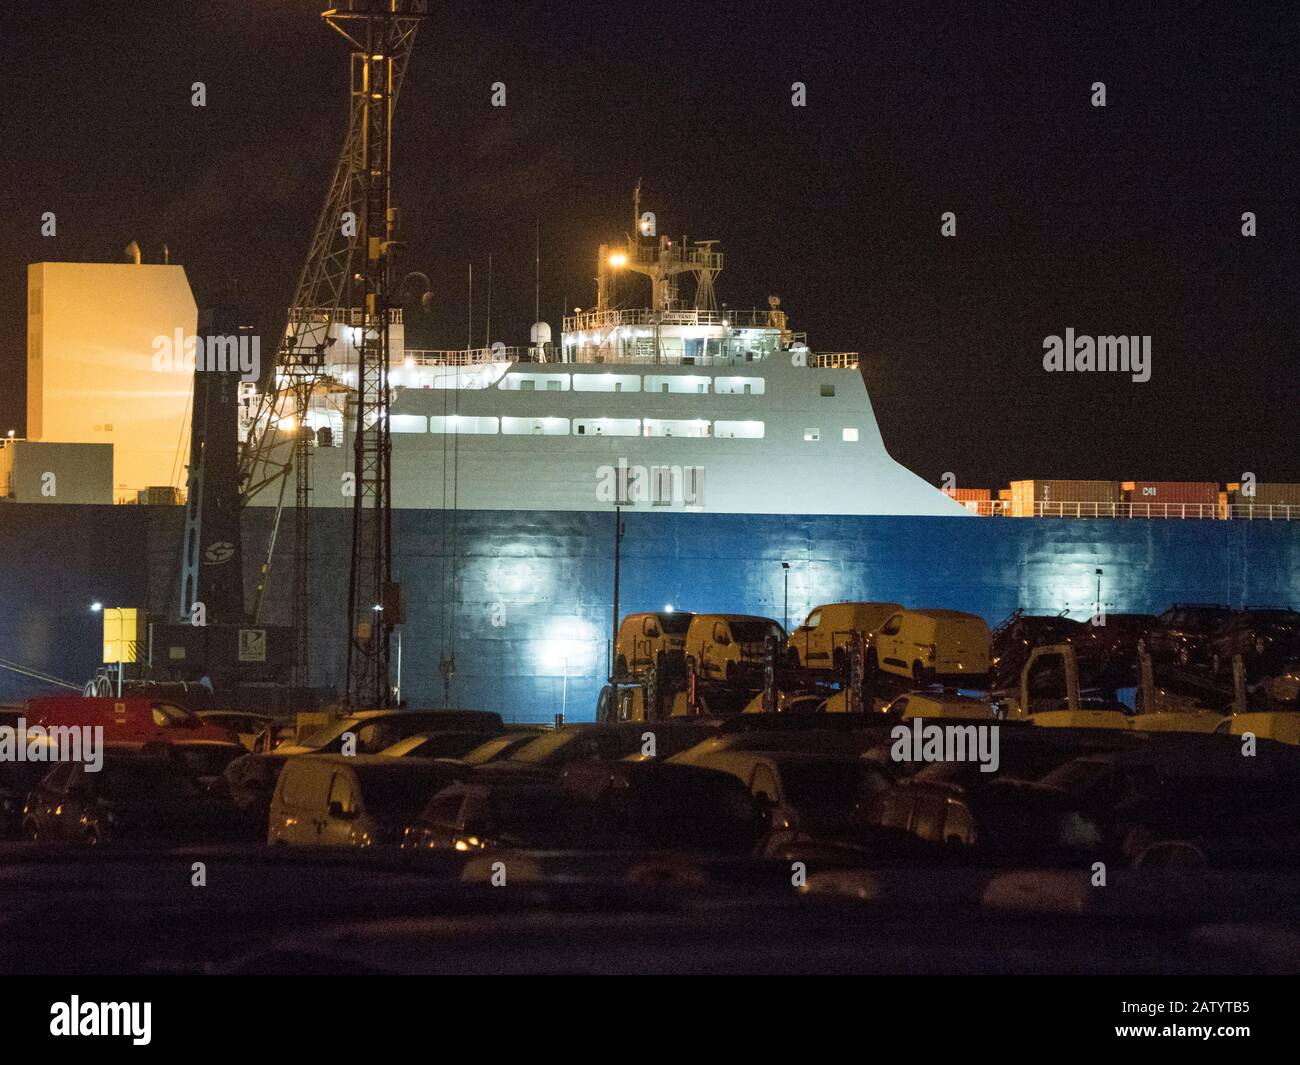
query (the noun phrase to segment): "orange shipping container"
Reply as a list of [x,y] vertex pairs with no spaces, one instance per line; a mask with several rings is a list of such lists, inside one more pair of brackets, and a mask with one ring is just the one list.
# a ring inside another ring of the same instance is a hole
[[1219,488],[1217,482],[1157,482],[1135,481],[1123,483],[1123,488],[1128,502],[1136,503],[1193,504],[1212,506],[1217,503]]
[[959,502],[982,501],[989,501],[992,497],[991,489],[983,488],[953,488],[941,490],[947,495]]

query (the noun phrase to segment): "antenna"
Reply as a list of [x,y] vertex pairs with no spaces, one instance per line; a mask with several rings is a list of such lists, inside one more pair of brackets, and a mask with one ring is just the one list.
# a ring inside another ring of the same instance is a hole
[[535,309],[534,322],[540,321],[540,225],[539,220],[535,220]]
[[473,269],[472,262],[468,264],[468,320],[467,343],[467,351],[472,350],[473,324]]
[[485,349],[491,347],[491,331],[490,327],[491,315],[492,268],[492,257],[489,253],[488,263],[487,301],[486,308],[485,343]]

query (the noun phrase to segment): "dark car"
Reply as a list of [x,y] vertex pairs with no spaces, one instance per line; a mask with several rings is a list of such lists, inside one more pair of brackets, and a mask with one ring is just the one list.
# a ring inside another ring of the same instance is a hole
[[1083,810],[1078,799],[1055,787],[1003,779],[975,789],[952,782],[904,780],[878,797],[869,818],[880,830],[911,838],[910,856],[927,862],[949,861],[1006,867],[1021,865],[1074,865],[1101,851],[1102,832]]
[[1086,637],[1087,624],[1062,616],[1043,616],[1015,614],[996,629],[992,636],[992,652],[991,669],[994,687],[999,689],[1014,686],[1019,680],[1021,672],[1031,652],[1035,647],[1066,643],[1077,643]]
[[719,723],[713,720],[680,719],[675,720],[572,725],[546,732],[511,752],[508,756],[482,766],[479,772],[529,775],[541,779],[555,776],[570,763],[647,756],[665,759],[717,733]]
[[1247,678],[1252,681],[1275,674],[1300,659],[1300,612],[1286,608],[1250,608],[1231,616],[1209,637],[1207,648],[1211,669],[1215,676],[1231,675],[1233,655],[1242,655]]
[[0,762],[0,839],[16,839],[22,837],[23,811],[28,794],[50,770],[49,762],[33,761],[15,761],[5,760]]
[[1162,614],[1145,639],[1146,645],[1153,659],[1162,662],[1175,662],[1186,669],[1207,663],[1207,644],[1211,635],[1232,616],[1232,609],[1226,606],[1199,604],[1176,604]]
[[296,744],[281,745],[277,750],[290,754],[316,753],[321,754],[343,753],[345,735],[355,736],[355,754],[377,754],[401,740],[417,733],[439,730],[478,731],[486,737],[502,733],[506,729],[499,712],[446,709],[434,710],[397,709],[360,711],[317,729],[305,736]]
[[477,779],[448,786],[431,799],[416,821],[406,827],[401,844],[403,849],[466,852],[507,847],[570,849],[583,836],[574,799],[554,785],[504,779],[494,780]]
[[1087,680],[1124,686],[1137,682],[1139,646],[1160,621],[1155,615],[1135,613],[1106,613],[1099,618],[1100,624],[1086,624],[1076,644],[1080,660],[1080,667]]
[[1044,776],[1039,782],[1069,794],[1102,829],[1108,852],[1135,862],[1153,845],[1174,842],[1187,844],[1213,865],[1261,860],[1294,862],[1300,855],[1300,823],[1294,815],[1300,800],[1300,751],[1262,739],[1253,757],[1243,757],[1240,737],[1187,735],[1132,750],[1078,757]]
[[88,772],[85,764],[76,760],[55,765],[30,791],[23,813],[23,835],[32,840],[44,842],[77,842],[93,845],[121,843],[148,846],[167,846],[228,841],[239,837],[239,825],[228,804],[202,789],[192,773],[170,758],[137,752],[108,751],[98,772]]

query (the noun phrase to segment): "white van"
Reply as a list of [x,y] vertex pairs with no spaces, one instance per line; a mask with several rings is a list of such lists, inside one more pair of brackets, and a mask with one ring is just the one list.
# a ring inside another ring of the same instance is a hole
[[900,604],[880,602],[842,602],[817,606],[790,636],[787,648],[787,663],[796,668],[831,669],[840,674],[847,672],[850,634],[856,631],[866,635],[872,633],[894,614],[904,609]]
[[921,686],[937,682],[952,686],[982,688],[988,686],[991,661],[991,634],[987,623],[976,615],[941,608],[897,611],[873,633],[867,653],[868,672],[881,671],[910,679]]
[[458,776],[458,767],[433,760],[389,758],[375,755],[298,755],[285,759],[269,806],[267,845],[358,847],[400,844],[405,826],[416,819],[430,798]]
[[747,615],[695,614],[687,631],[684,650],[687,672],[695,672],[701,679],[734,682],[744,674],[757,675],[762,671],[768,638],[777,640],[777,654],[786,642],[786,634],[779,623],[769,618]]

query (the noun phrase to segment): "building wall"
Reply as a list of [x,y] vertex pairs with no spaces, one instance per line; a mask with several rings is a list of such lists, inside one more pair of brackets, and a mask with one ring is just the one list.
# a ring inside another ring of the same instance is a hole
[[[1035,612],[1091,613],[1098,566],[1107,610],[1157,612],[1176,601],[1300,605],[1300,522],[733,516],[625,512],[620,613],[663,608],[766,614],[784,622],[786,610],[781,561],[791,562],[788,615],[794,625],[817,603],[846,599],[883,599],[972,611],[995,623],[1019,605]],[[395,515],[396,576],[403,582],[407,621],[403,629],[403,684],[411,705],[441,704],[440,658],[454,648],[457,668],[449,697],[454,704],[497,708],[519,718],[545,719],[565,708],[572,719],[590,718],[603,680],[611,621],[613,514],[567,512],[453,512],[404,510]],[[90,601],[174,611],[183,511],[168,507],[40,507],[9,504],[0,509],[0,657],[80,681],[94,668],[100,635]],[[350,514],[320,509],[313,513],[313,672],[317,685],[342,683]],[[263,621],[288,623],[292,544],[282,531]],[[273,511],[257,507],[245,519],[246,589],[262,561]],[[0,668],[0,699],[13,697],[28,682]]]
[[22,503],[61,504],[107,504],[113,502],[113,447],[109,444],[50,443],[21,440],[0,441],[0,497]]
[[28,439],[42,442],[112,444],[114,448],[113,499],[134,501],[138,490],[153,485],[183,486],[189,438],[192,375],[184,371],[161,371],[155,367],[155,339],[194,336],[198,313],[182,266],[47,262],[28,265]]

